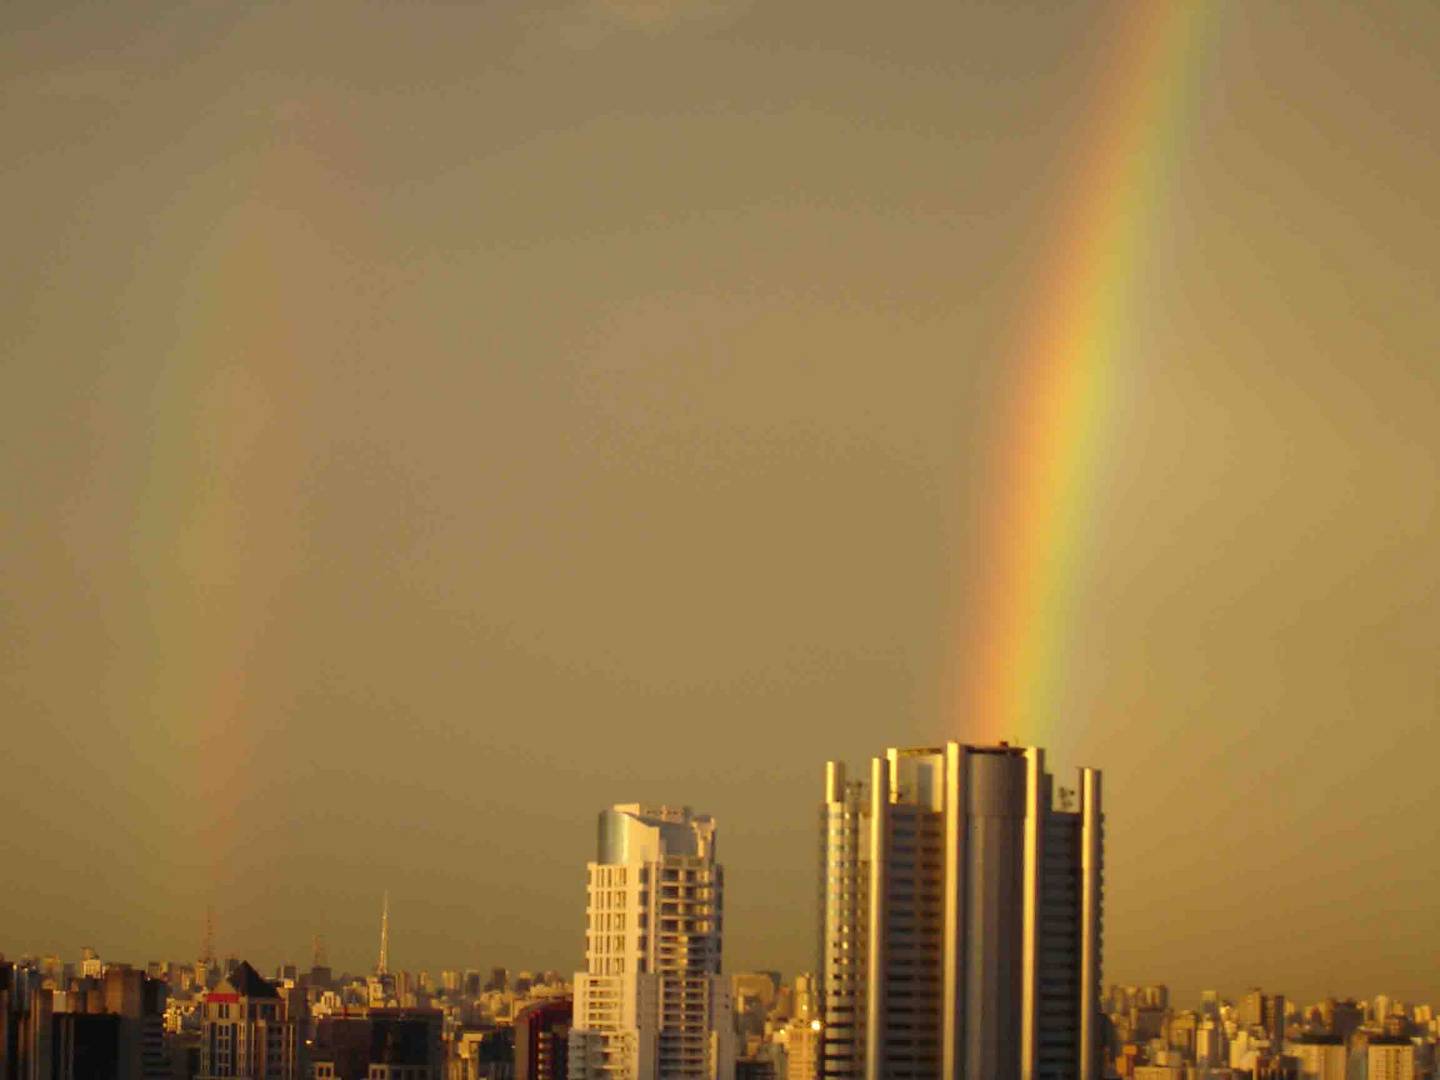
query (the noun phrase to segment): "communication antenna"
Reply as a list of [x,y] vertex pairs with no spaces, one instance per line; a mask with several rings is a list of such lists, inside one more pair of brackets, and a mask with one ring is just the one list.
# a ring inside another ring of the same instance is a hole
[[388,973],[389,927],[389,903],[387,890],[384,894],[382,913],[380,948],[376,974],[384,976]]
[[312,969],[319,968],[324,968],[328,966],[325,944],[322,935],[318,934],[314,935],[312,943]]
[[212,966],[214,962],[214,910],[213,905],[207,905],[204,915],[202,931],[201,954],[199,959]]

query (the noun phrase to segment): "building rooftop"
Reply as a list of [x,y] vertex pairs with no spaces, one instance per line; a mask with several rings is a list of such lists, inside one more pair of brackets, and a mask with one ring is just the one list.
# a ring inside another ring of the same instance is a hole
[[273,984],[266,980],[247,962],[241,961],[222,984],[222,990],[227,986],[236,994],[251,998],[279,999],[279,995]]

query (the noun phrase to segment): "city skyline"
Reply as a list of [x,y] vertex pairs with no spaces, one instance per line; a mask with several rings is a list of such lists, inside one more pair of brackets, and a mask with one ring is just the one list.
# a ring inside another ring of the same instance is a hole
[[575,970],[593,812],[620,801],[701,807],[723,827],[728,967],[812,966],[816,792],[827,758],[862,761],[877,747],[1009,740],[1106,774],[1106,983],[1165,980],[1184,998],[1261,983],[1307,1001],[1333,990],[1430,999],[1440,899],[1430,887],[1440,706],[1440,378],[1433,313],[1440,307],[1440,9],[1424,4],[955,4],[886,15],[861,5],[701,0],[207,6],[20,1],[0,12],[5,228],[0,485],[0,708],[8,738],[5,857],[24,887],[0,890],[0,951],[179,959],[196,951],[210,906],[220,953],[302,962],[323,933],[336,969],[373,967],[386,889],[397,969],[435,968],[449,958]]

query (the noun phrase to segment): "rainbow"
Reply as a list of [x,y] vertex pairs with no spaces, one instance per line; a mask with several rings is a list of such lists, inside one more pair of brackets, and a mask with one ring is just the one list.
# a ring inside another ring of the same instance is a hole
[[1057,197],[1047,235],[1053,238],[1019,312],[1007,377],[1011,389],[999,429],[1001,446],[983,490],[997,494],[984,516],[976,574],[964,606],[970,624],[962,643],[959,714],[968,738],[1040,741],[1062,722],[1066,646],[1077,629],[1076,597],[1088,556],[1086,540],[1104,480],[1111,409],[1117,397],[1115,356],[1125,343],[1134,288],[1165,201],[1211,18],[1209,6],[1177,0],[1147,0],[1121,5],[1098,79]]
[[297,374],[318,346],[304,287],[335,272],[334,247],[350,242],[362,213],[334,194],[338,186],[323,164],[342,153],[322,101],[306,101],[251,126],[223,174],[234,189],[215,181],[181,194],[155,225],[159,247],[185,252],[169,348],[151,390],[131,539],[144,619],[132,696],[149,732],[136,751],[188,758],[181,796],[187,808],[171,853],[205,895],[191,898],[197,908],[222,896],[254,836],[246,817],[263,797],[274,771],[263,763],[263,747],[278,745],[288,703],[255,701],[255,672],[280,660],[277,645],[286,586],[307,559],[304,520],[305,472],[318,450],[305,435],[306,388]]

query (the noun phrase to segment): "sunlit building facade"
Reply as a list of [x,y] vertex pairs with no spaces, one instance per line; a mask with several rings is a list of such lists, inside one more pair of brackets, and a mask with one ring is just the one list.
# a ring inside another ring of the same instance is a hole
[[721,972],[723,921],[723,870],[716,861],[714,821],[684,808],[627,803],[601,813],[597,860],[587,865],[586,970],[575,977],[574,1024],[570,1035],[568,1073],[571,1080],[730,1080],[736,1055],[730,989]]
[[1039,748],[951,744],[891,750],[872,761],[868,783],[851,782],[838,761],[827,764],[823,811],[821,956],[824,1044],[821,1076],[878,1080],[1098,1080],[1100,1073],[1100,1012],[1103,822],[1099,771],[1080,769],[1075,789],[1056,787]]
[[824,1028],[821,1020],[816,977],[812,974],[797,974],[793,989],[794,1011],[786,1027],[785,1043],[786,1055],[786,1080],[819,1080],[824,1044],[823,1038]]
[[299,1080],[307,1071],[300,1054],[298,1032],[303,1011],[294,992],[281,993],[276,987],[261,977],[249,963],[240,962],[215,990],[203,996],[198,1080],[220,1080],[240,1076],[253,1080]]
[[1348,1073],[1348,1057],[1346,1043],[1339,1035],[1307,1033],[1285,1045],[1285,1054],[1297,1060],[1302,1080],[1346,1080]]
[[1409,1039],[1395,1036],[1379,1036],[1370,1039],[1366,1047],[1367,1080],[1415,1080],[1417,1075],[1416,1048]]

